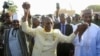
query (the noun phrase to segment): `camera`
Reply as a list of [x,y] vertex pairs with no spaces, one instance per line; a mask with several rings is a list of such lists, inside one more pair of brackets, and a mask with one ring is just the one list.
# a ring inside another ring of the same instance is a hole
[[6,13],[5,14],[5,9],[8,9],[10,5],[14,4],[10,2],[7,2],[5,1],[2,7],[3,7],[3,10],[0,18],[0,22],[4,22],[4,18]]
[[9,3],[5,1],[3,7],[4,9],[8,9],[9,7]]
[[8,9],[11,4],[12,6],[12,2],[7,2],[5,1],[3,5],[3,9]]

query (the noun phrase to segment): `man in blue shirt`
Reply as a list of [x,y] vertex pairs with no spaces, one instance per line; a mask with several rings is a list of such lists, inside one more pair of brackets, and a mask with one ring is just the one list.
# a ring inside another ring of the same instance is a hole
[[92,22],[93,12],[91,9],[87,9],[82,12],[82,14],[83,12],[82,17],[84,21],[82,22],[89,25],[88,26],[84,32],[81,32],[81,29],[78,35],[76,37],[74,41],[75,48],[75,52],[74,56],[100,56],[100,29],[96,24],[90,23]]
[[4,50],[5,48],[4,52],[5,50],[4,55],[7,56],[28,56],[28,54],[26,42],[25,36],[20,27],[19,20],[17,19],[13,19],[12,26],[10,29],[5,30],[4,37],[4,44],[5,45],[4,48],[5,46]]

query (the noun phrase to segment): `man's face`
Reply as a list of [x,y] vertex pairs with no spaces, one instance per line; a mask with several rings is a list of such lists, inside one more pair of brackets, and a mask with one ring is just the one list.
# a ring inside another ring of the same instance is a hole
[[83,18],[84,22],[91,23],[92,19],[92,14],[90,13],[85,13],[87,14],[83,14]]
[[11,16],[8,16],[4,17],[5,22],[8,23],[12,22],[12,18],[9,17]]
[[14,28],[19,28],[19,24],[20,25],[18,20],[13,20],[12,24]]
[[75,21],[78,21],[80,17],[79,16],[75,16]]
[[40,21],[38,20],[33,20],[33,26],[36,27],[40,25]]
[[60,21],[61,23],[65,23],[65,19],[66,21],[65,16],[63,13],[60,17]]
[[66,17],[67,23],[71,23],[71,17],[67,17],[67,19]]
[[44,27],[45,31],[50,32],[53,27],[54,23],[53,25],[53,20],[49,18],[49,19],[44,22]]
[[98,20],[99,19],[99,15],[97,14],[95,14],[94,17],[95,20]]

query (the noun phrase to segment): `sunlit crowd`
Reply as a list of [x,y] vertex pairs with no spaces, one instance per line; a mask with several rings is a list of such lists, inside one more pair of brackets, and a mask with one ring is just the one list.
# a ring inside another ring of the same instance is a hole
[[2,14],[0,18],[0,56],[100,56],[100,14],[96,13],[91,9],[84,9],[81,14],[75,14],[71,16],[64,13],[59,14],[59,5],[57,8],[56,15],[51,14],[43,15],[38,14],[32,15],[31,14],[30,8],[31,8],[29,3],[28,2],[24,2],[22,5],[23,10],[24,14],[21,19],[21,21],[19,21],[17,13],[14,13],[12,16],[11,14],[7,12],[3,13]]

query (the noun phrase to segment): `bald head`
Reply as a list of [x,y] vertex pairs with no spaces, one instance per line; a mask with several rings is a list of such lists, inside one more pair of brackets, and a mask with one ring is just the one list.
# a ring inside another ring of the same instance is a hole
[[50,32],[53,27],[54,24],[52,19],[50,17],[46,16],[43,20],[43,29],[44,27],[45,31]]
[[46,16],[44,17],[42,22],[46,22],[50,21],[53,22],[52,18],[48,17],[50,16]]
[[35,20],[41,21],[39,17],[35,16],[33,16],[32,19],[32,21],[37,21]]
[[39,20],[41,19],[35,16],[33,17],[32,18],[32,23],[34,28],[40,25],[41,20]]

